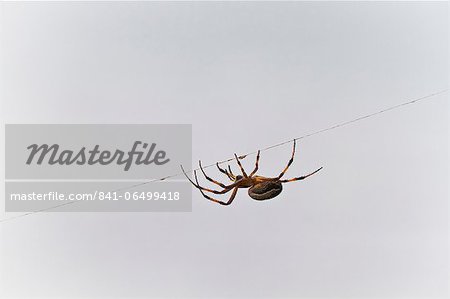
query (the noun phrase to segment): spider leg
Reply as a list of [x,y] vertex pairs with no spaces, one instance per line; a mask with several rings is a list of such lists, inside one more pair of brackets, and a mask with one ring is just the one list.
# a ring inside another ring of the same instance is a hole
[[259,165],[260,154],[260,150],[258,150],[256,159],[255,166],[254,170],[250,173],[250,177],[251,177],[257,172]]
[[225,184],[224,186],[224,184],[217,181],[209,177],[208,177],[203,168],[200,159],[199,162],[199,166],[203,174],[207,180],[223,188],[227,187],[226,186]]
[[240,169],[244,177],[248,177],[248,176],[243,167],[240,161],[239,160],[238,156],[235,154],[234,153],[235,158]]
[[[230,205],[233,201],[237,193],[238,187],[237,185],[236,187],[234,187],[233,191],[230,197],[227,202],[224,202],[213,198],[204,193],[202,189],[199,189],[202,195],[207,199],[214,202],[218,203],[222,205]],[[198,179],[196,175],[195,178],[198,185]]]
[[291,182],[295,181],[302,180],[316,173],[322,169],[324,167],[320,167],[320,168],[309,174],[303,176],[290,179],[282,180],[279,181],[282,183]]
[[194,175],[197,182],[197,184],[192,181],[186,173],[183,167],[181,165],[181,168],[184,174],[189,181],[197,188],[204,191],[210,192],[216,194],[223,194],[228,192],[233,188],[238,185],[239,182],[236,182],[230,185],[224,187],[224,190],[219,191],[211,189],[205,188],[199,185],[196,172],[194,169]]
[[287,165],[283,171],[279,174],[277,178],[280,179],[285,173],[293,162],[295,153],[296,144],[296,140],[294,138],[293,145],[292,155]]
[[233,173],[231,169],[230,165],[228,165],[228,170],[230,174],[233,178],[233,181],[236,177]]
[[226,169],[222,169],[219,165],[218,161],[216,164],[216,165],[220,172],[224,173],[231,181],[235,181],[234,180],[231,176]]

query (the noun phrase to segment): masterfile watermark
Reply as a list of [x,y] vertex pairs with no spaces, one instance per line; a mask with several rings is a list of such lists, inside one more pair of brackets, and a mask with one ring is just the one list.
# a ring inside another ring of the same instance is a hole
[[[58,211],[191,211],[191,187],[187,181],[160,181],[157,179],[178,173],[180,164],[191,165],[192,135],[190,125],[97,124],[93,125],[45,124],[30,125],[20,124],[6,124],[5,129],[5,180],[5,211],[25,212],[50,209]],[[77,204],[64,206],[64,208],[52,209],[53,205],[59,202],[72,202]]]
[[6,179],[11,180],[30,179],[52,179],[56,180],[77,179],[97,179],[101,180],[112,179],[153,179],[168,176],[179,172],[179,164],[191,165],[191,158],[192,140],[191,125],[136,125],[132,124],[118,125],[114,124],[78,125],[56,125],[40,124],[36,125],[6,124],[5,129]]
[[[87,150],[83,147],[77,151],[67,149],[60,151],[60,146],[57,144],[50,145],[46,144],[39,145],[34,143],[26,148],[30,150],[30,154],[26,163],[29,165],[34,162],[39,165],[41,165],[46,157],[48,165],[53,165],[57,164],[62,165],[69,165],[73,164],[82,165],[86,164],[93,165],[98,163],[102,165],[107,165],[115,162],[119,165],[124,165],[124,170],[128,171],[133,163],[133,162],[137,165],[148,165],[153,163],[156,165],[162,165],[169,162],[170,158],[166,158],[166,152],[162,150],[155,151],[156,143],[149,144],[141,141],[135,141],[131,150],[127,152],[117,149],[112,152],[108,150],[100,151],[100,145],[95,145],[93,149]],[[34,161],[35,156],[39,153],[38,158]],[[142,151],[138,150],[140,146],[143,150]]]
[[60,212],[190,212],[192,208],[191,198],[192,192],[191,186],[183,181],[162,182],[154,184],[140,184],[130,189],[130,182],[27,182],[14,182],[6,182],[5,208],[7,212],[28,212],[37,211]]

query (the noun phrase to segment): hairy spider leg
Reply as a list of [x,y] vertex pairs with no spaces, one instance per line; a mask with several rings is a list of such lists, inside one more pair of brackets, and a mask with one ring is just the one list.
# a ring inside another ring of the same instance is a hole
[[248,176],[243,167],[237,155],[235,154],[234,153],[235,158],[240,169],[243,175],[243,176],[247,178]]
[[[230,197],[227,202],[224,202],[213,198],[204,193],[202,189],[199,189],[201,193],[205,198],[209,200],[217,203],[223,205],[230,205],[233,201],[236,196],[238,188],[238,186],[234,187],[233,191]],[[197,176],[195,170],[194,173],[195,179],[197,183],[198,184],[199,184]],[[232,189],[228,190],[229,191]]]
[[233,172],[232,173],[231,167],[232,166],[228,165],[228,170],[230,174],[233,178],[234,181],[236,178],[236,177]]
[[279,181],[282,183],[291,182],[305,179],[306,178],[313,175],[322,169],[324,167],[320,167],[320,168],[313,172],[309,174],[303,176],[290,179],[282,180]]
[[222,169],[219,165],[218,161],[216,164],[216,165],[220,172],[224,173],[231,181],[234,181],[233,177],[231,177],[231,176],[226,169]]
[[199,162],[199,166],[203,174],[207,180],[223,188],[227,187],[226,186],[226,185],[217,181],[213,179],[208,176],[207,175],[204,170],[202,166],[200,159]]
[[296,141],[294,138],[293,142],[293,146],[292,155],[287,165],[283,171],[278,175],[277,179],[280,179],[285,173],[293,162],[294,160],[295,151],[296,147]]
[[[181,168],[183,172],[186,177],[191,183],[193,185],[197,188],[204,191],[210,192],[216,194],[223,194],[228,192],[233,188],[239,184],[241,182],[236,182],[230,185],[226,186],[225,186],[224,190],[220,191],[215,190],[211,189],[205,188],[199,185],[197,181],[197,184],[192,181],[186,173],[182,165],[181,164]],[[194,169],[194,176],[197,177],[196,171]]]
[[255,166],[254,170],[250,173],[250,177],[251,177],[257,172],[259,165],[260,154],[260,150],[258,150],[256,159]]

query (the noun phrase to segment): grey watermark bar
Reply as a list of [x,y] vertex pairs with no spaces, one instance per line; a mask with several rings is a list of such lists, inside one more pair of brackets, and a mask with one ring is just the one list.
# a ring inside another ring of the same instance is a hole
[[191,125],[125,124],[7,124],[5,128],[5,180],[5,212],[25,212],[42,211],[57,212],[66,211],[95,212],[99,211],[116,212],[191,211],[191,184],[186,181],[153,181],[149,183],[142,183],[178,173],[180,164],[191,166],[192,138]]
[[7,124],[5,128],[6,180],[36,179],[152,179],[166,176],[179,172],[179,164],[191,165],[191,142],[192,138],[191,125],[181,125],[99,124],[92,125],[68,124]]

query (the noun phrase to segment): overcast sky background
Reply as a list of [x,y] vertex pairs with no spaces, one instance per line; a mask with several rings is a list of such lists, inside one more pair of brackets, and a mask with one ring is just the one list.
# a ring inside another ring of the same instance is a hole
[[[191,123],[193,127],[193,162],[201,159],[207,164],[293,138],[321,128],[448,88],[448,6],[447,2],[349,3],[331,2],[305,3],[1,3],[0,23],[0,106],[1,123]],[[435,98],[300,141],[295,161],[286,176],[291,178],[324,166],[321,172],[305,181],[287,184],[279,197],[267,202],[252,201],[242,189],[231,207],[224,207],[208,201],[193,189],[193,213],[41,213],[0,224],[0,298],[27,297],[155,297],[248,298],[252,297],[341,298],[418,298],[445,297],[448,291],[448,93]],[[279,173],[289,160],[291,144],[262,153],[259,173],[270,177]],[[250,169],[255,161],[252,155],[244,163]],[[213,169],[208,170],[212,177],[224,178]],[[1,219],[17,215],[1,212]]]

